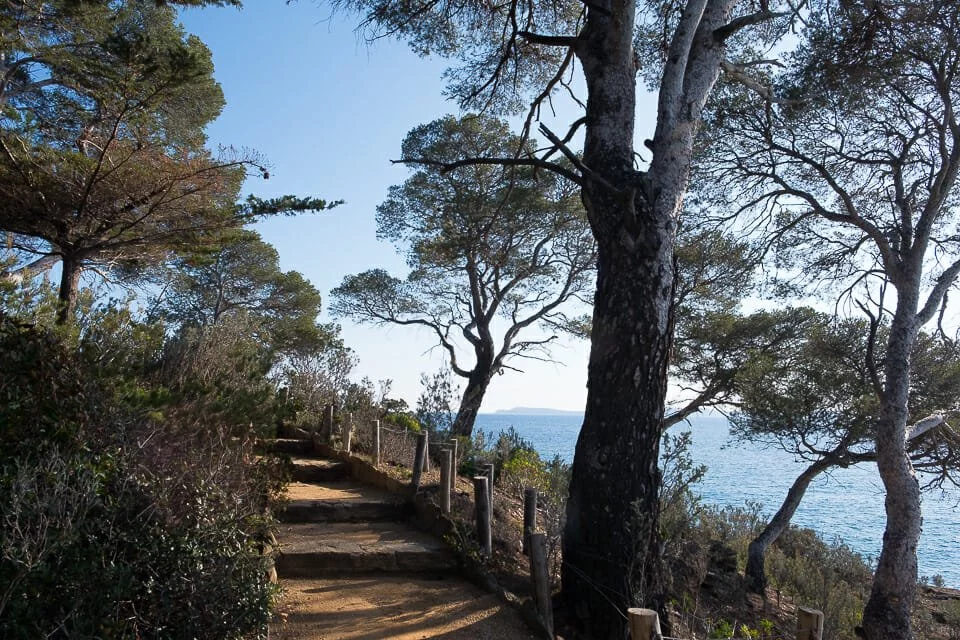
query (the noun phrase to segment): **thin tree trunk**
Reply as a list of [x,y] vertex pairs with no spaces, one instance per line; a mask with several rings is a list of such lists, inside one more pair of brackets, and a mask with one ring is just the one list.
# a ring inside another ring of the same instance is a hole
[[891,324],[886,353],[884,395],[876,439],[877,467],[886,491],[885,505],[886,521],[882,547],[874,577],[870,597],[864,609],[862,631],[867,640],[912,640],[911,613],[916,593],[917,575],[917,547],[921,531],[920,487],[906,448],[907,407],[910,375],[910,355],[918,330],[916,314],[920,278],[906,279],[908,285],[898,287],[898,305]]
[[58,295],[58,307],[55,324],[64,325],[72,320],[76,307],[81,266],[79,260],[72,257],[64,256],[62,260],[62,271]]
[[762,532],[749,544],[746,570],[745,574],[748,589],[756,593],[764,594],[767,586],[767,580],[765,574],[765,554],[770,545],[786,530],[808,487],[812,480],[826,469],[834,466],[835,462],[825,459],[821,459],[807,467],[796,479],[787,494],[780,508],[772,518]]

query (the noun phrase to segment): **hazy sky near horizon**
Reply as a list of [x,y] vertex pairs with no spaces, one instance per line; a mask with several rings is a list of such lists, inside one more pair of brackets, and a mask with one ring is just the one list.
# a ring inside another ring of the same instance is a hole
[[[322,214],[269,221],[255,227],[279,251],[282,268],[300,271],[319,289],[327,307],[330,292],[346,275],[381,267],[400,278],[407,273],[404,261],[391,244],[376,240],[374,213],[390,185],[402,183],[410,171],[389,161],[399,156],[401,142],[409,129],[448,113],[459,114],[458,105],[443,98],[442,72],[448,65],[445,61],[415,57],[404,43],[385,39],[368,46],[355,31],[358,19],[348,14],[332,15],[329,8],[317,3],[249,0],[243,9],[191,9],[180,13],[186,30],[199,36],[213,52],[216,73],[228,103],[219,119],[208,128],[210,144],[251,148],[264,155],[270,167],[270,180],[249,179],[244,190],[262,197],[291,194],[346,200],[345,204]],[[484,412],[519,406],[582,410],[586,396],[587,342],[562,338],[553,350],[555,362],[515,361],[524,374],[508,370],[492,382],[483,407]],[[413,406],[420,391],[420,375],[438,370],[445,358],[425,330],[406,327],[362,327],[341,319],[344,340],[360,357],[356,377],[393,380],[393,397],[403,397]]]

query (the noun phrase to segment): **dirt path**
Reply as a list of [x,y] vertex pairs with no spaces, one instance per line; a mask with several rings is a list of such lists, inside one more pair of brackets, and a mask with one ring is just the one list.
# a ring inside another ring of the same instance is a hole
[[506,640],[535,638],[515,611],[505,605],[497,598],[460,579],[433,579],[404,576],[365,575],[336,578],[299,579],[281,580],[286,593],[281,608],[281,615],[286,621],[271,626],[271,637],[275,640],[358,640],[443,638],[453,640]]
[[[275,640],[360,640],[437,638],[471,640],[519,640],[537,638],[514,609],[457,575],[455,558],[443,543],[417,530],[404,519],[404,505],[392,495],[354,482],[348,477],[349,467],[342,463],[299,457],[294,458],[294,479],[278,536],[280,551],[276,567],[284,593],[276,621],[270,625],[270,637]],[[284,443],[287,450],[306,451],[309,444]]]

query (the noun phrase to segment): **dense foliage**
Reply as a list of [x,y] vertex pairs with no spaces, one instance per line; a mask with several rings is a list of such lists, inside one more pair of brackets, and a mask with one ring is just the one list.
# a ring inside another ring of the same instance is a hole
[[253,462],[250,438],[234,439],[230,431],[201,420],[195,408],[134,369],[102,367],[105,362],[119,361],[127,365],[141,357],[140,345],[115,338],[113,344],[94,339],[97,331],[88,331],[73,344],[44,329],[20,323],[0,313],[0,351],[3,355],[0,413],[0,539],[0,633],[6,638],[32,638],[49,636],[123,638],[263,637],[274,590],[268,579],[268,558],[259,553],[269,531],[267,503],[274,489],[267,464]]

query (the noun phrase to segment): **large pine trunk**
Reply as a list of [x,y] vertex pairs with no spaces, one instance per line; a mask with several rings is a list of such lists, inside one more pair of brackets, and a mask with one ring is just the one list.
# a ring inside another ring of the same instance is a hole
[[614,0],[602,10],[590,9],[576,49],[588,88],[583,159],[586,168],[582,197],[598,246],[598,265],[585,417],[575,451],[563,544],[563,595],[567,608],[592,639],[621,640],[627,637],[626,608],[641,606],[665,611],[658,525],[660,472],[658,462],[672,333],[673,255],[677,219],[688,182],[695,130],[706,98],[718,76],[723,47],[713,32],[724,23],[733,0],[708,3],[706,10],[685,12],[675,35],[667,70],[661,90],[650,167],[646,172],[636,171],[633,145],[636,102],[636,63],[633,50],[635,4],[630,0]]
[[[667,317],[661,313],[670,306],[669,277],[665,294],[663,273],[657,275],[639,252],[600,250],[598,283],[593,320],[593,339],[588,374],[588,401],[574,459],[563,547],[563,589],[567,606],[593,639],[625,639],[625,609],[639,605],[660,609],[663,603],[662,575],[657,524],[659,479],[658,458],[670,340]],[[665,238],[661,249],[668,252],[670,242]]]
[[767,586],[767,581],[765,573],[765,554],[770,545],[787,529],[809,485],[814,478],[833,464],[826,460],[819,460],[808,467],[798,476],[789,490],[780,508],[760,534],[749,543],[745,575],[748,589],[756,593],[764,594]]
[[918,304],[919,278],[905,278],[907,285],[898,287],[897,310],[891,323],[886,353],[884,395],[876,437],[877,467],[886,492],[885,505],[886,523],[881,550],[869,600],[864,610],[862,630],[867,640],[911,640],[913,636],[911,626],[911,612],[916,593],[917,573],[917,547],[921,531],[921,509],[919,484],[907,452],[906,433],[910,371],[910,354],[918,332],[917,308]]
[[[635,113],[635,70],[632,59],[632,24],[623,24],[598,12],[591,12],[580,54],[588,86],[587,127],[584,144],[584,164],[606,181],[587,178],[582,195],[598,245],[598,265],[585,417],[575,451],[563,544],[562,588],[567,607],[591,638],[620,640],[626,637],[626,609],[633,606],[661,607],[663,598],[658,529],[659,452],[671,335],[672,263],[675,210],[653,207],[634,170],[632,145]],[[621,20],[633,15],[632,5],[614,12]]]

